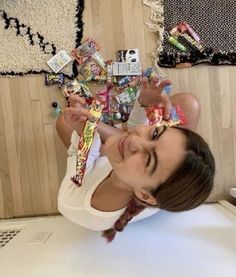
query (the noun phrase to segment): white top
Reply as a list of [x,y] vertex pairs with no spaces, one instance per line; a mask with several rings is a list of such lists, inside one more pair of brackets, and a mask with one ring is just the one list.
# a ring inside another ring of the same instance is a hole
[[[112,169],[112,168],[110,163],[106,156],[100,157],[100,148],[101,142],[99,134],[96,132],[87,162],[85,174],[83,180],[82,186],[78,188],[70,179],[76,172],[76,159],[79,136],[75,130],[71,137],[71,144],[68,150],[67,168],[66,173],[60,188],[58,200],[58,208],[61,214],[63,214],[66,218],[75,223],[86,228],[97,231],[102,231],[110,228],[114,226],[114,224],[124,212],[126,208],[121,209],[113,212],[105,212],[97,210],[91,206],[91,202],[92,196],[99,184],[108,176]],[[133,218],[130,222],[134,222],[150,216],[160,210],[157,208],[148,207],[138,215]],[[137,114],[137,109],[142,109],[140,106],[135,104],[133,111],[134,113],[131,112],[130,119],[128,123],[129,126],[133,126],[143,122],[143,117],[136,120],[133,115]]]

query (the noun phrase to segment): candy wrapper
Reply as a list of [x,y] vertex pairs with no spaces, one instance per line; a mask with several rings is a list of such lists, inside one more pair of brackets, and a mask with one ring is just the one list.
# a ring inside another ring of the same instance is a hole
[[45,77],[45,84],[46,86],[51,85],[57,84],[60,88],[64,83],[64,74],[60,73],[62,74],[46,74]]
[[83,177],[85,172],[87,159],[88,159],[88,155],[93,142],[94,135],[97,128],[97,125],[100,117],[102,113],[103,106],[101,104],[98,100],[93,100],[90,111],[94,118],[94,120],[87,120],[84,127],[83,134],[80,138],[78,146],[76,165],[76,175],[72,176],[71,179],[75,184],[76,186],[80,187],[82,184]]
[[111,112],[112,110],[112,117],[114,121],[121,120],[124,122],[128,120],[130,113],[133,107],[133,105],[123,104],[116,103],[112,103]]
[[106,70],[106,64],[102,56],[99,52],[95,51],[91,56],[92,59],[97,62],[98,65],[104,70]]
[[57,73],[69,63],[72,59],[67,53],[65,50],[60,50],[57,54],[52,57],[47,63],[55,73]]
[[112,71],[114,76],[131,76],[142,75],[141,63],[139,62],[128,63],[124,62],[113,62],[112,65]]
[[180,43],[187,46],[190,50],[197,51],[201,51],[203,50],[203,46],[189,35],[185,32],[181,33],[178,29],[178,27],[175,27],[169,32],[171,36],[172,36],[177,39]]
[[137,49],[129,49],[125,50],[118,50],[117,53],[117,61],[120,62],[139,62],[139,50]]
[[[106,89],[101,91],[98,91],[96,94],[98,99],[103,105],[104,106],[102,112],[107,114],[109,116],[105,116],[102,118],[106,118],[106,120],[105,121],[103,120],[105,122],[109,124],[112,125],[112,109],[111,104],[112,106],[111,97],[111,90],[113,87],[113,85],[112,84],[108,84]],[[109,119],[108,121],[107,119],[108,117]]]
[[106,63],[106,69],[107,79],[107,83],[111,83],[116,82],[116,78],[114,76],[113,78],[112,65],[111,63],[113,62],[110,60],[109,59]]
[[136,88],[128,87],[125,91],[120,94],[116,96],[116,101],[117,99],[118,103],[124,104],[126,103],[130,103],[134,101],[136,99],[137,95],[137,90]]
[[93,96],[89,88],[86,84],[87,83],[81,82],[76,81],[78,80],[74,80],[69,82],[63,87],[63,93],[66,98],[68,98],[71,93],[76,94],[77,94],[82,97],[84,97],[87,104],[89,105],[92,103],[93,97]]
[[187,123],[186,117],[185,116],[182,110],[179,105],[177,105],[171,107],[170,116],[169,120],[165,120],[164,117],[164,107],[155,106],[153,107],[146,108],[146,115],[149,121],[149,125],[152,126],[152,125],[163,126],[169,127],[177,125],[186,125]]
[[[141,80],[142,78],[143,77],[139,76],[134,77],[126,76],[122,78],[118,81],[118,85],[121,87],[123,87],[127,85],[131,82],[135,80],[136,80],[137,85],[140,85],[141,84]],[[150,67],[143,71],[143,76],[149,78],[150,78],[152,73],[154,70],[154,69]]]
[[91,59],[89,59],[88,62],[81,67],[80,72],[82,74],[86,81],[106,81],[107,79],[107,71],[101,67],[94,61]]
[[100,48],[98,44],[91,38],[89,38],[77,48],[73,49],[71,53],[72,57],[76,60],[78,64],[82,64],[87,62],[87,61],[96,51],[100,50]]
[[109,91],[107,90],[102,90],[104,91],[99,91],[96,93],[97,97],[99,100],[103,105],[104,106],[102,112],[108,113],[109,111],[110,98]]

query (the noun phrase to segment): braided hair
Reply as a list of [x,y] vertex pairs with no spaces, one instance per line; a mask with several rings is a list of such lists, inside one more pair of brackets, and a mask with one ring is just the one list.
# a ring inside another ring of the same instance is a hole
[[107,242],[111,242],[114,238],[116,234],[117,231],[122,232],[125,227],[132,218],[142,212],[146,207],[146,205],[140,200],[136,197],[134,197],[129,203],[125,211],[121,216],[115,223],[113,228],[106,230],[103,232],[102,236],[106,238],[107,240]]
[[[177,128],[183,132],[186,138],[186,144],[185,148],[186,152],[183,161],[175,171],[165,182],[161,184],[154,190],[149,193],[156,198],[158,208],[169,211],[176,212],[189,210],[197,207],[206,200],[212,190],[215,170],[215,161],[207,143],[203,139],[203,138],[194,132],[188,129],[179,127],[173,127]],[[131,200],[124,213],[115,223],[113,228],[110,229],[103,232],[103,236],[110,242],[113,240],[117,231],[121,232],[132,218],[142,212],[148,204],[136,197]]]

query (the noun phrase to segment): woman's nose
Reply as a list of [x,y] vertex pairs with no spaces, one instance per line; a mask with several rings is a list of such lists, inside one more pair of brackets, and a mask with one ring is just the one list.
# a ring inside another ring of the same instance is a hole
[[139,151],[144,152],[148,152],[155,148],[155,142],[149,141],[147,139],[140,137],[136,135],[132,135],[129,142],[129,148],[131,152],[137,152]]

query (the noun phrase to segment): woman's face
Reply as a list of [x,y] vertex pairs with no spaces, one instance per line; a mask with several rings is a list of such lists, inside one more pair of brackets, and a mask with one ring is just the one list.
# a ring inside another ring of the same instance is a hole
[[168,177],[172,174],[182,161],[185,153],[185,147],[186,139],[182,131],[175,128],[170,128],[151,126],[140,125],[119,136],[112,136],[108,138],[105,144],[104,150],[113,168],[113,171],[118,181],[123,184],[124,187],[135,192],[149,192],[157,188],[162,183],[166,181]]

